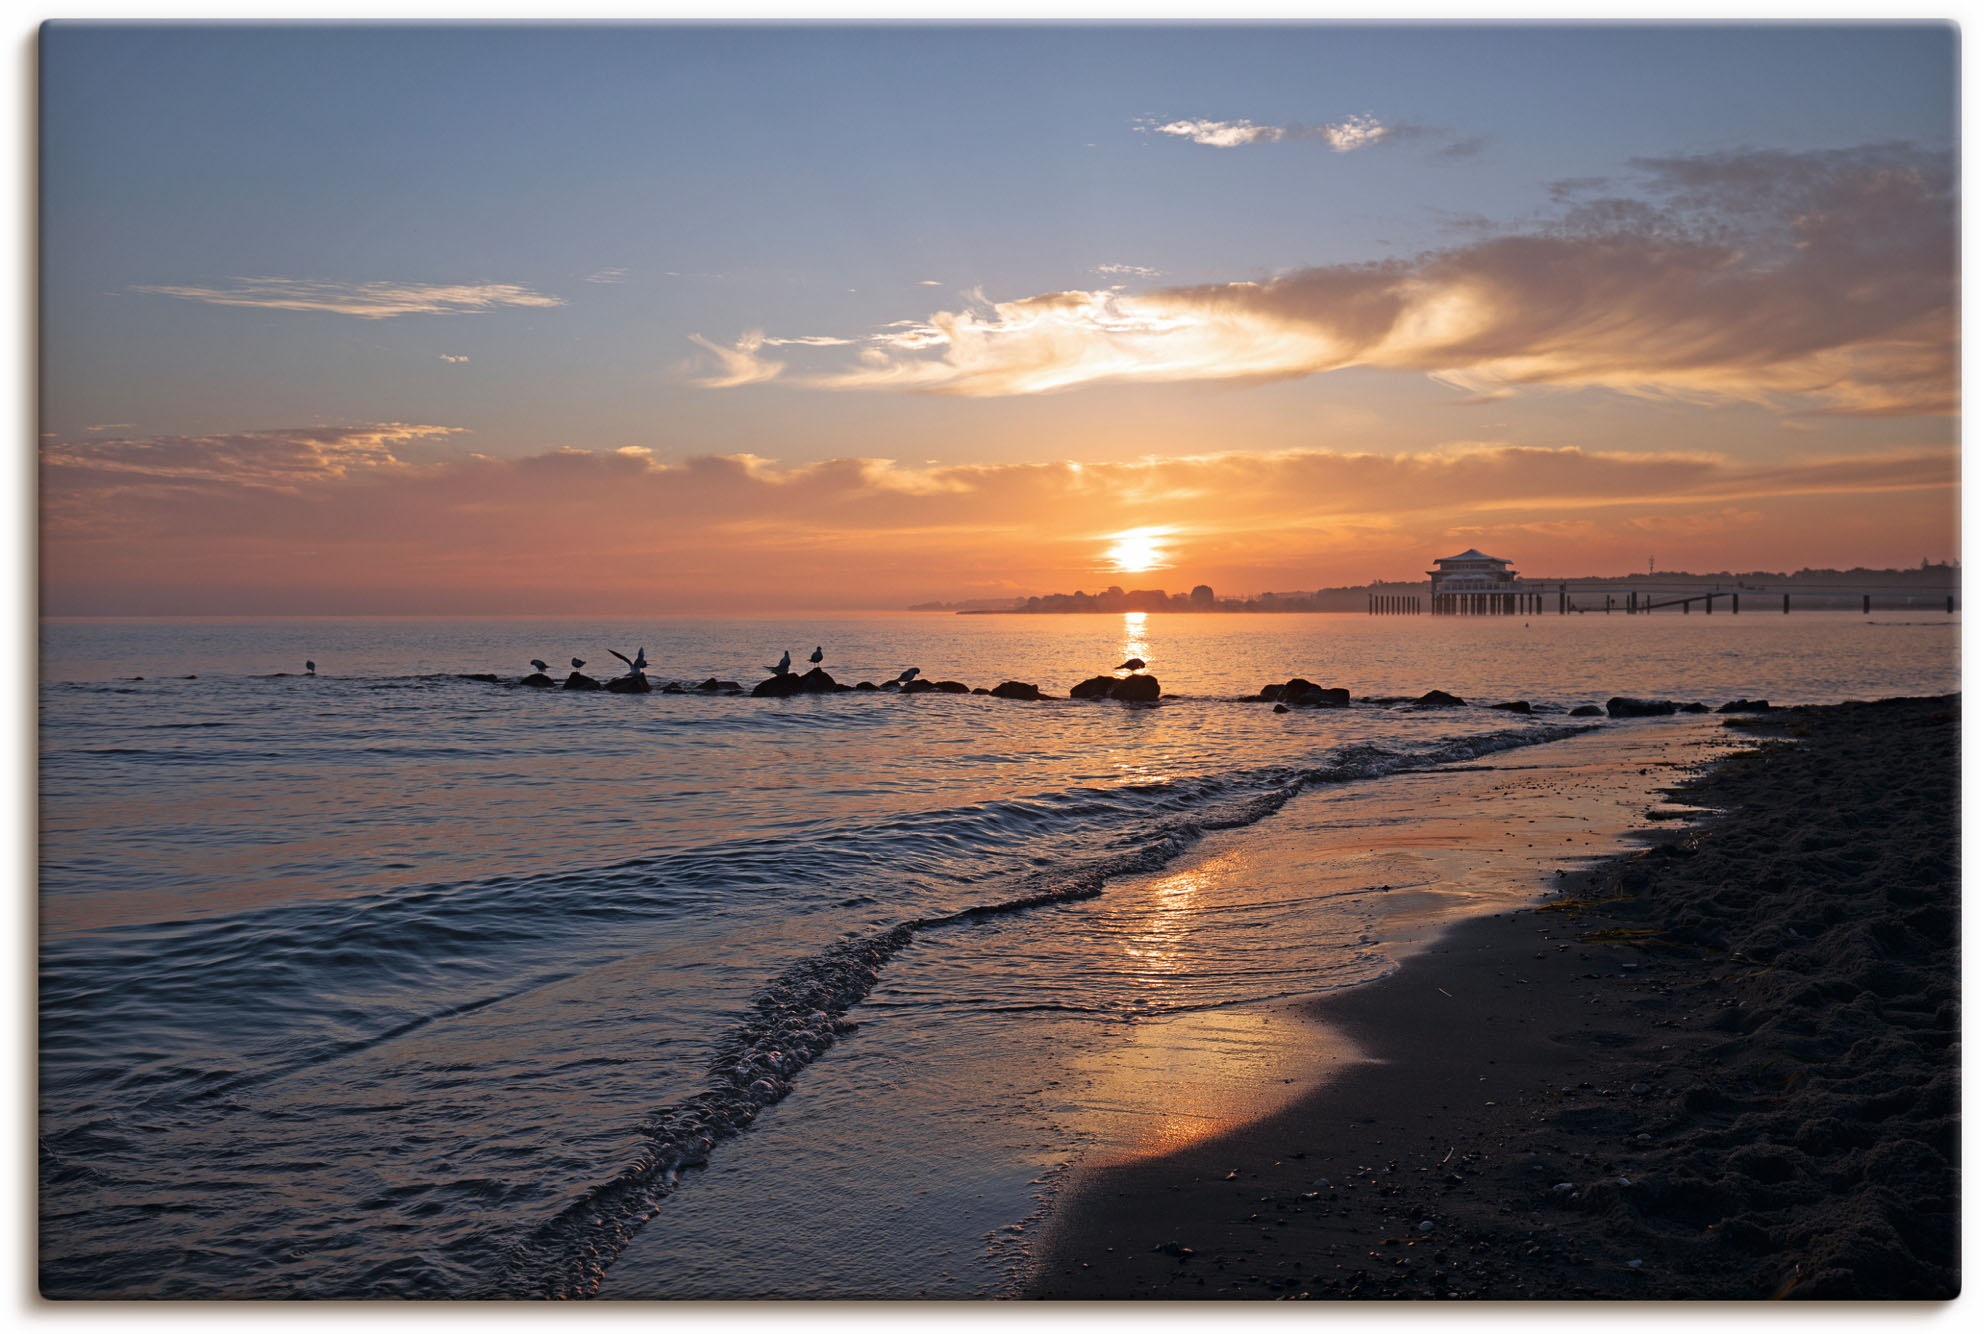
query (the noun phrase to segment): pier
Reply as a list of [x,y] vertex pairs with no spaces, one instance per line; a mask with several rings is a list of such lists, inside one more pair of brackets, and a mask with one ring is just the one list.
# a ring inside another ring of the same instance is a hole
[[1938,611],[1951,616],[1957,611],[1958,591],[1946,588],[1799,585],[1795,587],[1752,585],[1728,587],[1675,584],[1669,586],[1572,584],[1562,580],[1552,589],[1534,584],[1493,591],[1435,591],[1428,595],[1368,594],[1368,615],[1542,615],[1553,609],[1557,615],[1606,614],[1640,615],[1663,611],[1740,614],[1747,594],[1753,608],[1775,606],[1780,614],[1790,614],[1796,599],[1809,610],[1850,610],[1855,599],[1863,616],[1878,610]]

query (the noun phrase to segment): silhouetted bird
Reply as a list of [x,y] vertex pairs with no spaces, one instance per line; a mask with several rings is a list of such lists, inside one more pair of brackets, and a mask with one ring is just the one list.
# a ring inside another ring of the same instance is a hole
[[316,665],[313,660],[306,660],[306,674],[314,676],[316,672]]
[[644,671],[647,664],[644,645],[633,659],[616,650],[609,649],[610,653],[627,663],[630,669],[630,674],[638,674]]
[[548,664],[542,660],[536,659],[531,659],[531,664],[538,673],[545,673],[548,669]]
[[1135,672],[1143,670],[1147,665],[1141,658],[1131,657],[1114,670]]
[[786,650],[776,666],[768,667],[767,670],[780,677],[790,673],[791,657],[790,652]]
[[815,649],[809,657],[809,661],[816,666],[823,661],[823,648],[817,645]]
[[911,667],[904,670],[896,679],[898,684],[906,684],[919,675],[920,669],[915,667]]
[[582,669],[585,665],[585,660],[574,657],[570,660],[574,670]]

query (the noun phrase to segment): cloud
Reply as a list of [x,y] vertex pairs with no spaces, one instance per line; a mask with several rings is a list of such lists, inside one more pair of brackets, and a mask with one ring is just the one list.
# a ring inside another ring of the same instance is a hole
[[1186,139],[1200,145],[1225,148],[1293,140],[1310,140],[1324,143],[1337,152],[1346,152],[1375,145],[1390,132],[1374,115],[1362,114],[1348,117],[1341,121],[1319,125],[1260,125],[1248,120],[1177,120],[1161,123],[1153,119],[1140,120],[1134,123],[1139,131]]
[[51,614],[235,609],[465,611],[900,605],[991,580],[1030,591],[1068,590],[1090,575],[1110,535],[1134,528],[1168,529],[1181,580],[1246,591],[1362,582],[1376,572],[1413,570],[1463,530],[1536,572],[1588,568],[1615,548],[1619,562],[1641,562],[1647,533],[1663,533],[1663,550],[1707,568],[1749,568],[1883,560],[1881,550],[1836,545],[1872,493],[1908,551],[1885,559],[1912,560],[1955,540],[1955,451],[1926,449],[1755,464],[1702,453],[1643,454],[1482,441],[1405,454],[1312,450],[1131,460],[912,466],[884,458],[841,458],[795,465],[746,454],[665,460],[647,446],[493,459],[448,447],[449,428],[391,424],[212,436],[60,441],[42,450],[44,562]]
[[138,285],[130,290],[225,306],[342,314],[368,319],[382,319],[414,314],[477,313],[501,307],[549,308],[565,305],[562,298],[540,293],[518,284],[429,284],[380,281],[357,283],[254,277],[233,279],[225,287]]
[[601,268],[586,276],[581,280],[593,284],[612,285],[624,283],[629,275],[629,269],[622,267]]
[[916,285],[927,287],[936,287],[944,285],[938,280],[920,280]]
[[1107,263],[1093,266],[1090,271],[1103,276],[1123,276],[1145,278],[1154,278],[1162,276],[1162,271],[1155,268],[1131,264]]
[[1592,387],[1699,402],[1748,401],[1788,410],[1878,415],[1952,412],[1956,399],[1954,184],[1948,159],[1894,144],[1810,154],[1744,152],[1636,160],[1640,196],[1583,197],[1544,225],[1402,260],[1303,269],[1265,281],[1182,286],[1135,293],[1074,290],[969,304],[870,334],[853,364],[792,377],[792,383],[832,390],[913,390],[972,396],[1031,394],[1101,383],[1287,379],[1357,366],[1423,372],[1479,398],[1530,385]]
[[471,359],[466,355],[439,354],[441,360],[450,364],[467,364]]
[[777,377],[784,371],[784,364],[758,357],[759,350],[766,345],[767,340],[761,329],[744,333],[732,346],[721,345],[695,332],[687,336],[708,352],[718,365],[716,371],[697,375],[693,366],[689,367],[693,382],[703,388],[730,388],[767,381]]

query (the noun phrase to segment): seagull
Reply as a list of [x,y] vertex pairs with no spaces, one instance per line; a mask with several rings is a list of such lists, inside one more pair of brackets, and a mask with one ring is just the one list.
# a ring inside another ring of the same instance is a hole
[[574,657],[570,659],[574,671],[581,669],[585,666],[585,660]]
[[1114,670],[1134,672],[1143,670],[1147,664],[1141,658],[1131,657]]
[[904,670],[896,679],[898,684],[906,684],[919,675],[920,669],[915,667],[911,667]]
[[786,650],[776,666],[768,667],[767,670],[780,677],[790,674],[791,658],[790,652]]
[[548,664],[539,659],[531,659],[531,664],[539,674],[548,671]]
[[823,648],[817,645],[815,649],[809,657],[809,661],[816,666],[823,661]]
[[643,672],[647,664],[644,645],[632,660],[617,650],[608,649],[610,653],[627,663],[630,669],[630,675]]
[[312,660],[306,660],[306,674],[314,676],[316,672],[316,663]]

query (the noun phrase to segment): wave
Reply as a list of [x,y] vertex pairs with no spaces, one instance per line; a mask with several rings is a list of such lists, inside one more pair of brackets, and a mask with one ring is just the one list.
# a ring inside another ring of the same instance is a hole
[[[703,1091],[654,1113],[640,1129],[645,1144],[634,1160],[613,1177],[590,1188],[512,1246],[500,1269],[499,1294],[510,1297],[583,1298],[595,1294],[608,1268],[687,1172],[706,1165],[716,1146],[746,1131],[761,1112],[787,1096],[801,1072],[855,1026],[845,1016],[871,992],[889,961],[921,934],[1098,897],[1111,880],[1159,870],[1212,831],[1243,827],[1269,817],[1305,788],[1425,768],[1561,738],[1588,728],[1513,731],[1451,741],[1417,755],[1403,755],[1374,746],[1349,748],[1325,766],[1262,772],[1270,785],[1189,818],[1166,820],[1140,846],[1061,872],[1036,872],[1015,896],[899,923],[883,931],[845,937],[824,951],[788,966],[759,993],[747,1017],[717,1044]],[[1222,786],[1210,779],[1149,786],[1171,799],[1182,789]]]

